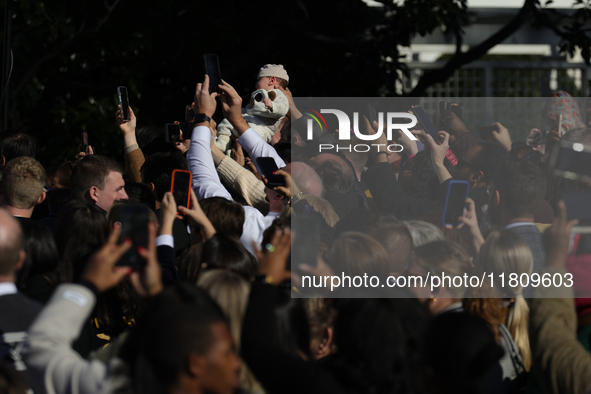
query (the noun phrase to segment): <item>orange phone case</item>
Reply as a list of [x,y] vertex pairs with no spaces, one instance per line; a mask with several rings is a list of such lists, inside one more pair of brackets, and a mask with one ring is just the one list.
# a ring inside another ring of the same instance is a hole
[[[177,173],[184,173],[188,174],[189,178],[189,184],[187,196],[187,201],[185,206],[190,209],[191,194],[192,190],[192,174],[190,171],[177,169],[173,171],[172,175],[171,188],[170,192],[174,195],[174,189],[176,177]],[[183,213],[178,212],[178,203],[177,206],[177,214],[183,215],[181,214]],[[176,202],[176,198],[175,196],[175,200]]]

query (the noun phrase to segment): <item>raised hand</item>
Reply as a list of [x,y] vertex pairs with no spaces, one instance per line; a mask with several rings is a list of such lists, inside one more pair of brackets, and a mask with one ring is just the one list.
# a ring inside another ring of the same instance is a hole
[[125,253],[130,248],[132,244],[131,240],[127,240],[121,245],[117,244],[121,231],[121,225],[116,225],[111,233],[107,242],[99,251],[92,255],[82,278],[94,284],[99,292],[103,292],[117,285],[124,277],[132,272],[131,267],[116,267],[115,265]]
[[156,238],[156,231],[154,223],[149,223],[148,228],[148,245],[147,249],[142,247],[138,248],[138,253],[146,260],[146,264],[141,272],[133,272],[130,277],[133,286],[136,292],[141,296],[146,297],[153,296],[161,292],[163,289],[161,274],[161,269],[157,259]]

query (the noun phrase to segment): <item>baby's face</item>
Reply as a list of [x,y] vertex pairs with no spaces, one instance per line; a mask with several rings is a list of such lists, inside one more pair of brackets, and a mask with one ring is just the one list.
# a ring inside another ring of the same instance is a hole
[[263,89],[267,91],[274,89],[274,81],[271,80],[272,77],[263,77],[259,78],[255,85],[255,90]]

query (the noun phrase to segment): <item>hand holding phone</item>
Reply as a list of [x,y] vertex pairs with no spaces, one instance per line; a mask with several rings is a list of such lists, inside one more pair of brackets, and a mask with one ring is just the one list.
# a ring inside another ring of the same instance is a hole
[[135,291],[142,297],[151,297],[160,293],[163,289],[161,268],[157,258],[156,235],[156,227],[154,223],[149,223],[147,227],[148,233],[148,239],[147,248],[138,248],[138,253],[143,259],[145,263],[141,272],[131,272],[130,279]]
[[173,170],[171,186],[171,192],[173,195],[177,208],[177,214],[184,215],[179,209],[181,207],[190,208],[191,194],[192,173],[190,171],[182,170]]
[[468,197],[470,186],[469,181],[451,180],[448,187],[443,213],[442,218],[442,224],[449,226],[457,226],[459,223],[459,218],[464,216],[465,201]]
[[131,247],[131,242],[125,242],[119,245],[117,244],[121,231],[120,227],[115,227],[111,233],[105,245],[97,252],[92,255],[89,260],[83,275],[82,279],[90,282],[94,284],[99,292],[103,292],[117,285],[131,270],[126,267],[117,267],[115,266],[120,259]]
[[140,250],[145,250],[148,246],[149,237],[148,236],[148,226],[150,222],[148,209],[145,205],[139,204],[126,204],[121,207],[119,222],[121,225],[121,230],[119,238],[119,245],[127,240],[131,240],[132,244],[131,248],[122,256],[117,265],[130,267],[135,271],[140,271],[145,265],[146,261],[140,254]]
[[119,103],[121,107],[122,113],[122,120],[125,121],[129,121],[130,119],[129,105],[129,101],[127,89],[125,86],[120,86],[117,88],[119,99]]
[[421,125],[424,131],[430,135],[436,142],[439,137],[437,131],[435,127],[422,107],[418,106],[412,106],[412,111],[416,116],[418,121]]
[[204,61],[205,71],[209,78],[209,92],[210,94],[214,92],[221,93],[218,85],[222,83],[221,73],[220,68],[218,57],[216,54],[205,54],[204,57]]
[[166,124],[165,125],[165,141],[174,143],[182,141],[181,140],[181,129],[179,124],[173,123],[168,123]]
[[83,151],[87,152],[86,151],[89,145],[88,139],[88,135],[87,132],[81,132],[81,136]]
[[278,168],[274,159],[270,157],[257,157],[256,161],[262,175],[264,175],[267,180],[267,185],[272,186],[285,186],[283,177],[272,173],[278,170]]

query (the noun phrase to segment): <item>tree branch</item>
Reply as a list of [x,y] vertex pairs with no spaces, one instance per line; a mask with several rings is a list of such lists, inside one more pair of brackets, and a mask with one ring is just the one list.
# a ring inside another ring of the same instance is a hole
[[461,40],[458,48],[458,43],[457,34],[455,30],[456,38],[456,52],[443,68],[433,70],[424,74],[415,87],[407,96],[415,97],[419,97],[423,95],[427,88],[435,84],[444,82],[451,77],[456,70],[467,64],[472,62],[485,55],[489,50],[509,37],[521,27],[533,13],[535,9],[535,0],[525,0],[524,5],[513,19],[497,32],[475,47],[466,52],[461,52]]

